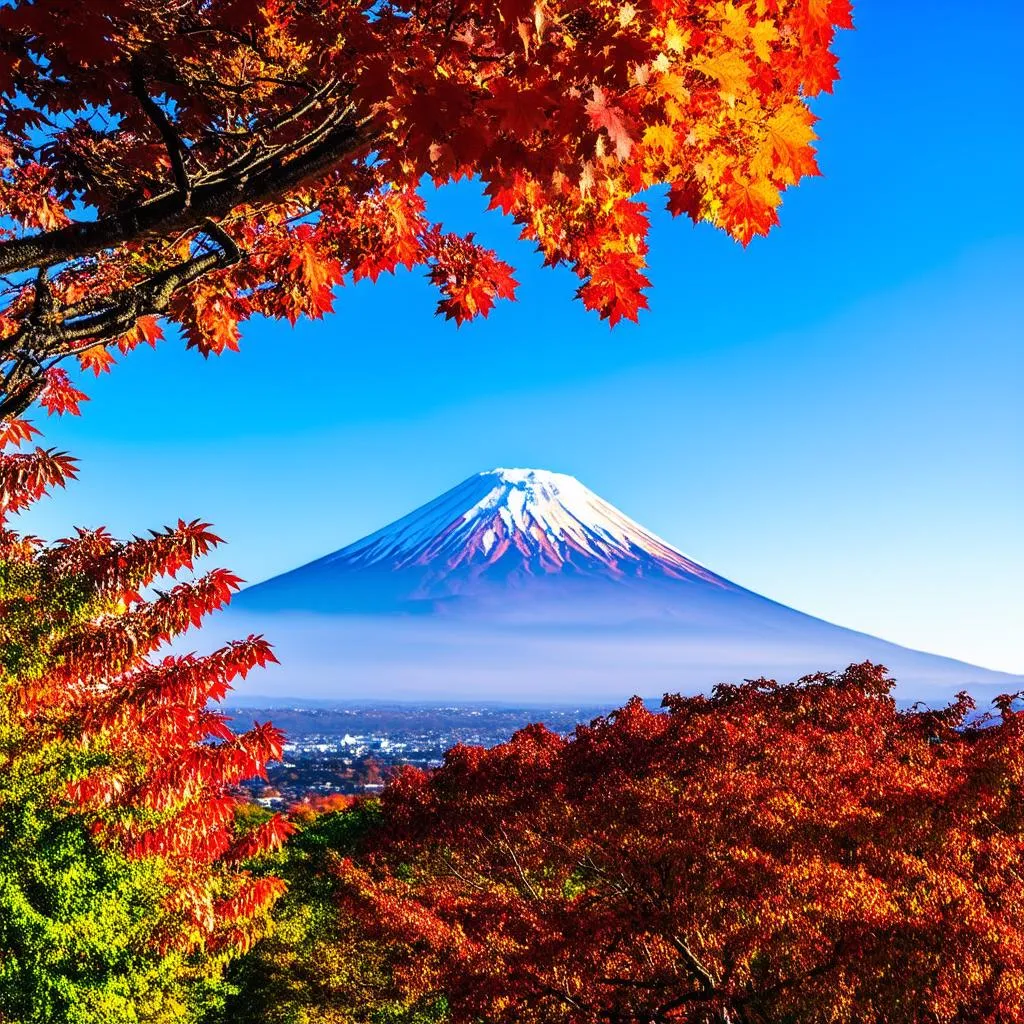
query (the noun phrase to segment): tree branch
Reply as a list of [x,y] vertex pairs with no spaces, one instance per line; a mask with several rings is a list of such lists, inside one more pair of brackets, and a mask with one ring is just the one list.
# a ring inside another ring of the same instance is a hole
[[233,238],[211,219],[205,219],[202,224],[204,232],[218,244],[218,250],[197,256],[154,274],[133,286],[106,296],[92,296],[59,310],[53,308],[52,296],[43,269],[37,279],[35,308],[17,334],[7,342],[11,352],[7,361],[12,364],[0,382],[0,421],[24,413],[46,385],[46,371],[61,361],[96,345],[112,341],[128,332],[142,315],[161,315],[167,310],[174,294],[212,270],[233,265],[243,257]]
[[525,873],[506,832],[504,825],[500,825],[499,829],[503,838],[504,844],[513,864],[522,883],[530,895],[532,899],[537,900],[538,894],[528,879]]
[[306,136],[291,147],[292,158],[263,161],[254,168],[238,167],[237,172],[222,180],[197,182],[193,185],[190,205],[185,205],[179,189],[162,193],[125,211],[105,216],[90,222],[78,222],[55,230],[0,243],[0,273],[11,273],[92,255],[105,248],[143,240],[157,235],[198,226],[208,218],[223,216],[236,206],[257,204],[276,197],[282,190],[298,185],[358,151],[367,143],[361,124],[346,119],[319,138],[320,124],[310,134],[315,141],[306,147]]
[[690,949],[686,942],[678,936],[674,935],[670,937],[670,941],[705,992],[715,992],[717,984],[712,974],[700,961]]
[[187,208],[191,203],[192,186],[185,162],[187,151],[172,123],[158,103],[148,94],[143,73],[137,57],[132,63],[131,70],[132,91],[150,120],[155,124],[163,140],[168,153],[174,179],[182,198],[183,207]]

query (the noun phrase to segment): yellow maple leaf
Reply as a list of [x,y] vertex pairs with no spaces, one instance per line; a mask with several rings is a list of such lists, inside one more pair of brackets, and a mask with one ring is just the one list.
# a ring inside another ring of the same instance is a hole
[[767,63],[771,61],[772,55],[772,49],[771,44],[779,38],[779,31],[775,22],[767,19],[759,19],[750,29],[750,35],[756,55],[761,60]]
[[692,145],[703,145],[713,144],[719,135],[719,130],[717,126],[703,122],[697,122],[691,126],[687,142]]
[[818,173],[810,143],[817,138],[812,126],[815,119],[810,110],[803,103],[793,102],[780,107],[767,121],[765,143],[776,166],[776,177],[794,184],[801,176]]
[[676,143],[675,133],[669,124],[655,124],[647,126],[643,135],[643,142],[646,147],[663,151],[667,156],[674,151]]
[[674,19],[670,19],[665,28],[665,45],[668,50],[678,53],[684,52],[688,44],[689,31],[683,32]]
[[654,85],[655,92],[664,98],[670,98],[684,105],[690,102],[690,93],[682,76],[677,74],[668,73],[659,75]]
[[729,2],[716,4],[712,16],[721,22],[720,30],[723,35],[735,43],[740,45],[744,44],[750,32],[750,27],[746,9],[738,7],[730,0]]
[[734,50],[710,55],[699,55],[692,62],[693,69],[718,81],[721,93],[737,96],[746,91],[750,76],[750,68],[742,55]]
[[701,161],[694,163],[694,172],[696,179],[710,189],[716,189],[730,166],[730,159],[720,151],[713,150],[705,155]]

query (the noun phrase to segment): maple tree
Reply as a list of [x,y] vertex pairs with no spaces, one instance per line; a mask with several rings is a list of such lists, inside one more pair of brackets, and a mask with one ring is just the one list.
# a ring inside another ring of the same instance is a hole
[[221,568],[156,591],[153,585],[193,569],[194,562],[219,542],[204,523],[190,522],[121,543],[101,530],[81,530],[49,546],[13,530],[9,518],[75,475],[73,460],[51,449],[30,448],[34,428],[15,418],[0,426],[0,1022],[184,1021],[194,1019],[197,999],[213,998],[217,974],[230,956],[246,950],[265,927],[268,910],[284,889],[281,879],[251,870],[252,859],[279,846],[292,828],[280,814],[246,827],[235,785],[281,755],[281,735],[267,723],[237,735],[215,708],[235,679],[274,658],[265,640],[254,635],[204,656],[159,654],[164,645],[225,603],[240,581]]
[[343,856],[356,856],[366,837],[380,825],[380,813],[374,801],[335,798],[307,801],[289,811],[297,830],[284,848],[263,867],[287,880],[288,891],[274,909],[273,930],[246,955],[233,963],[226,978],[234,990],[221,1009],[203,1024],[397,1024],[434,1024],[447,1016],[444,996],[407,997],[398,984],[394,968],[397,960],[411,951],[369,933],[354,916],[338,913],[338,883],[333,870]]
[[356,850],[328,866],[339,892],[340,914],[360,921],[367,937],[393,944],[395,980],[408,1001],[444,994],[452,1022],[675,1022],[751,1024],[774,1022],[1004,1022],[1024,1019],[1024,715],[1010,695],[996,699],[997,712],[978,719],[966,694],[944,710],[897,709],[884,668],[865,664],[783,685],[766,680],[716,688],[711,697],[666,697],[666,713],[652,713],[638,700],[564,738],[534,724],[496,748],[455,747],[436,772],[404,769],[380,797],[379,822]]
[[468,235],[455,235],[428,218],[422,187],[478,175],[494,208],[510,215],[550,265],[565,264],[578,275],[583,304],[614,323],[644,308],[647,209],[638,196],[653,185],[668,186],[668,210],[719,226],[744,244],[775,225],[782,190],[817,172],[809,97],[831,89],[838,73],[831,47],[836,27],[851,27],[850,0],[276,0],[157,4],[149,0],[41,0],[0,4],[0,420],[21,414],[37,399],[52,410],[74,410],[83,397],[66,372],[67,361],[99,374],[122,352],[161,339],[161,319],[180,325],[188,344],[206,355],[238,347],[239,324],[250,316],[318,317],[331,308],[334,286],[420,265],[440,292],[439,312],[462,323],[515,294],[511,267]]

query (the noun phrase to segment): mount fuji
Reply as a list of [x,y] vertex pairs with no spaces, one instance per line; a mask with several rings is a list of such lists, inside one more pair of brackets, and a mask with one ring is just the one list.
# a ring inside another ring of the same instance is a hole
[[621,702],[636,692],[648,698],[762,675],[786,679],[867,659],[885,664],[900,683],[896,695],[908,699],[941,699],[963,688],[983,697],[1022,686],[1023,679],[902,647],[819,620],[753,593],[703,567],[565,474],[529,469],[498,469],[475,475],[402,519],[332,554],[242,591],[220,622],[234,636],[240,629],[267,633],[281,661],[259,689],[276,700],[300,698],[590,702]]

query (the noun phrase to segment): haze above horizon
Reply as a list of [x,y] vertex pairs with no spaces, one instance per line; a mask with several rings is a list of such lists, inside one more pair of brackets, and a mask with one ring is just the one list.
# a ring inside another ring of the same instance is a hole
[[[744,251],[716,233],[671,220],[653,195],[650,313],[612,332],[573,301],[570,275],[544,270],[508,223],[484,210],[477,185],[467,182],[438,194],[431,214],[492,244],[518,269],[520,300],[461,330],[433,318],[430,291],[416,274],[342,290],[333,317],[294,328],[255,321],[244,328],[241,353],[205,364],[176,342],[133,354],[116,373],[93,384],[82,420],[45,422],[46,441],[79,455],[82,479],[22,521],[46,538],[66,535],[72,526],[105,523],[117,534],[140,532],[180,517],[209,519],[231,543],[216,560],[257,582],[343,547],[431,500],[470,474],[497,465],[536,465],[570,474],[695,559],[745,587],[822,618],[912,647],[1011,672],[1024,673],[1024,594],[1024,414],[1019,400],[1024,379],[1024,211],[1018,180],[1024,153],[1014,104],[1024,80],[1015,49],[1024,29],[1024,8],[999,0],[972,20],[947,0],[929,6],[927,19],[911,7],[861,0],[856,31],[838,39],[843,81],[818,103],[822,177],[786,194],[781,227]],[[293,344],[306,350],[307,368],[289,366]],[[962,87],[949,90],[950,61]]]

